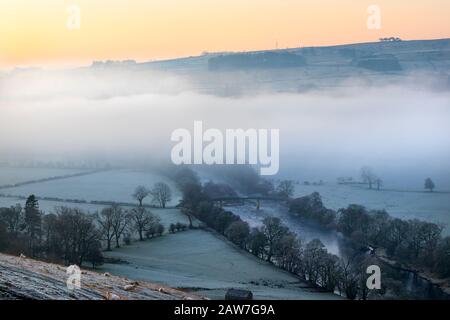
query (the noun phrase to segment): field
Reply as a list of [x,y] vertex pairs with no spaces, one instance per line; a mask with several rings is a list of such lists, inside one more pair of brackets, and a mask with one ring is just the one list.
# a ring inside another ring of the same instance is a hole
[[[445,224],[444,234],[450,234],[450,194],[445,192],[397,191],[383,190],[379,191],[369,190],[363,186],[355,185],[341,185],[328,183],[324,185],[310,185],[296,184],[295,197],[307,195],[315,191],[321,194],[325,206],[336,210],[354,203],[363,205],[370,209],[386,209],[389,214],[398,218],[409,219],[415,218]],[[44,182],[0,190],[0,193],[23,196],[34,194],[40,197],[54,197],[62,199],[73,199],[111,201],[132,203],[136,202],[131,196],[136,186],[143,185],[149,188],[156,182],[163,181],[171,186],[173,196],[169,206],[175,206],[179,202],[181,195],[172,182],[165,177],[153,171],[147,171],[127,170],[123,169],[100,172],[83,176]],[[60,175],[76,173],[76,170],[27,168],[10,168],[0,167],[0,174],[1,184],[7,184]],[[62,205],[74,206],[94,211],[104,207],[87,204],[81,204],[63,203],[48,201],[40,201],[41,208],[46,211]],[[19,202],[23,205],[25,201],[0,197],[0,206],[9,206]],[[214,176],[204,176],[200,175],[203,181],[214,180]],[[151,205],[151,198],[146,198],[143,203]]]
[[[99,271],[105,271],[134,280],[142,280],[149,281],[194,292],[212,298],[223,298],[228,288],[246,288],[252,290],[256,299],[334,299],[339,297],[330,294],[320,293],[313,289],[309,288],[295,277],[238,249],[234,245],[212,233],[201,230],[191,230],[172,234],[167,233],[161,237],[142,242],[137,241],[128,246],[105,253],[109,257],[121,258],[130,264],[104,264]],[[187,224],[189,219],[177,209],[151,209],[151,212],[158,216],[167,229],[171,223],[181,222]],[[91,204],[77,204],[40,200],[40,209],[49,212],[56,206],[69,206],[78,207],[93,212],[99,210],[104,206]],[[24,204],[22,199],[6,198],[0,198],[0,206],[9,206],[18,203]],[[194,221],[194,225],[198,225],[198,221]]]
[[[188,216],[181,214],[179,210],[170,208],[165,209],[155,208],[150,208],[149,211],[159,217],[161,222],[166,228],[166,231],[169,228],[170,224],[179,222],[185,224],[189,224]],[[100,211],[107,206],[106,205],[102,205],[79,203],[76,204],[72,203],[52,201],[40,200],[39,203],[39,208],[43,211],[47,213],[54,211],[55,207],[60,207],[62,206],[78,208],[92,213]],[[4,198],[0,197],[0,207],[8,207],[13,206],[19,204],[23,207],[25,204],[25,200],[21,199],[13,198]],[[124,206],[124,210],[129,210],[132,208],[128,206]],[[198,221],[194,220],[194,226],[198,225]]]
[[[122,170],[113,170],[100,172],[83,176],[26,185],[2,190],[1,193],[25,196],[32,194],[41,197],[55,197],[61,199],[77,199],[89,201],[93,200],[122,202],[133,203],[137,201],[132,198],[132,193],[137,186],[142,185],[151,188],[156,182],[166,182],[171,188],[173,193],[172,200],[168,205],[171,206],[178,204],[180,196],[173,184],[164,177],[154,172],[146,171]],[[144,204],[151,204],[151,198],[144,199]]]
[[370,190],[365,187],[356,185],[347,185],[329,184],[321,186],[303,185],[296,185],[295,196],[297,197],[307,195],[316,191],[320,193],[325,206],[335,210],[346,207],[350,204],[358,204],[366,206],[369,209],[384,209],[391,215],[398,218],[407,219],[418,219],[437,223],[441,223],[445,225],[444,234],[450,234],[450,193],[444,192],[434,192],[410,191]]
[[[172,234],[166,234],[161,237],[142,242],[133,242],[132,245],[113,250],[107,256],[122,259],[128,263],[105,264],[101,270],[132,279],[149,281],[194,292],[214,299],[223,298],[227,288],[244,288],[252,290],[256,299],[329,299],[338,297],[330,294],[320,293],[308,287],[292,275],[274,267],[237,248],[229,242],[213,233],[198,229]],[[311,186],[297,184],[294,196],[303,196],[316,191],[320,193],[326,206],[335,209],[339,209],[353,203],[361,204],[370,209],[386,209],[391,215],[402,218],[415,218],[448,224],[445,233],[449,235],[450,210],[450,198],[448,193],[431,193],[407,191],[368,190],[360,186],[330,184]],[[170,205],[176,205],[181,197],[173,183],[155,172],[130,170],[105,171],[82,176],[25,185],[1,190],[0,193],[25,197],[32,193],[42,197],[54,197],[62,199],[73,199],[111,201],[135,203],[131,195],[136,186],[144,185],[150,188],[155,182],[164,181],[170,185],[174,195]],[[329,251],[338,255],[342,252],[341,237],[333,232],[327,232],[299,221],[290,216],[286,208],[277,203],[264,200],[260,211],[256,211],[254,204],[249,202],[242,206],[226,207],[254,226],[259,225],[264,217],[271,215],[280,217],[295,232],[306,241],[317,237],[323,242]],[[0,173],[4,179],[4,184],[21,182],[48,177],[69,174],[77,172],[54,169],[1,169]],[[105,206],[88,203],[74,203],[59,201],[40,200],[40,209],[48,213],[58,206],[78,207],[93,212],[101,210]],[[170,224],[178,222],[188,224],[188,218],[177,209],[150,209],[154,214],[158,215],[167,230]],[[14,205],[19,202],[23,207],[25,200],[12,197],[0,197],[0,207]],[[214,177],[202,176],[204,182]],[[148,197],[143,203],[150,204]]]
[[169,234],[144,242],[136,242],[129,246],[116,249],[106,256],[123,259],[130,264],[105,264],[101,269],[130,279],[151,281],[177,288],[182,288],[212,298],[223,298],[228,288],[243,288],[252,290],[256,299],[335,299],[339,296],[325,293],[319,293],[313,289],[308,288],[295,277],[236,248],[226,240],[219,238],[214,234],[203,230],[191,230],[174,234]]

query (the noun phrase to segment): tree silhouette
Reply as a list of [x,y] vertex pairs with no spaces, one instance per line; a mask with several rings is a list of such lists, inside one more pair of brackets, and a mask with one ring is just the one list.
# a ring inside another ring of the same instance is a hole
[[138,186],[132,195],[134,199],[135,199],[139,202],[139,206],[142,207],[142,203],[144,198],[146,198],[149,194],[150,193],[148,189],[146,187],[142,186]]
[[435,185],[434,182],[430,179],[432,178],[427,178],[425,181],[424,188],[430,190],[428,191],[433,192],[434,187],[435,189]]

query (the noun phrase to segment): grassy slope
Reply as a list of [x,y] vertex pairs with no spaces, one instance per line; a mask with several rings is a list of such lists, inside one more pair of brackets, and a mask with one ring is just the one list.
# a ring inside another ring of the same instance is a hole
[[31,259],[0,254],[0,299],[34,299],[57,300],[95,300],[112,299],[112,298],[124,300],[162,300],[185,299],[200,299],[200,296],[190,294],[159,285],[146,282],[137,282],[121,277],[84,270],[82,270],[81,281],[81,288],[78,290],[68,290],[66,283],[68,276],[66,273],[66,267],[54,264],[39,261]]
[[[131,196],[135,188],[139,185],[143,185],[150,189],[157,182],[165,182],[169,184],[173,192],[172,201],[167,205],[174,205],[178,204],[180,196],[173,184],[164,177],[158,174],[153,172],[129,170],[115,170],[113,171],[107,171],[84,176],[45,182],[17,187],[15,188],[5,189],[0,193],[25,196],[32,194],[42,197],[55,197],[63,199],[97,200],[106,201],[113,201],[133,203],[136,202]],[[151,198],[149,197],[144,200],[144,204],[151,204]]]
[[202,230],[190,230],[175,234],[171,234],[145,242],[136,242],[130,246],[117,249],[107,254],[111,257],[120,258],[129,262],[129,264],[106,264],[101,268],[106,271],[139,280],[157,281],[169,286],[193,290],[212,298],[223,298],[227,288],[243,288],[253,290],[255,299],[333,299],[339,297],[326,293],[320,293],[315,289],[309,288],[296,277],[273,266],[235,247],[224,239],[219,238],[213,233]]

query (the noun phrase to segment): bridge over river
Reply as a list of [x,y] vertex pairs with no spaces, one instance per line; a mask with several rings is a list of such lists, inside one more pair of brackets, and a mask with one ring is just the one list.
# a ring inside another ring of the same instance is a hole
[[257,210],[260,210],[261,206],[261,201],[275,201],[282,202],[287,201],[287,199],[283,197],[263,196],[231,196],[227,197],[218,197],[210,199],[211,202],[216,203],[222,208],[224,203],[224,202],[245,201],[251,201],[251,200],[255,201]]

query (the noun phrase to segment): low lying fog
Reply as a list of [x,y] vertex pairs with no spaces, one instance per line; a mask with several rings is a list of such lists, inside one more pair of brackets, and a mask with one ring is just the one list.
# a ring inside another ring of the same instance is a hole
[[170,139],[172,131],[178,128],[193,130],[193,120],[202,120],[204,128],[280,129],[280,176],[306,180],[322,179],[330,182],[339,176],[358,176],[361,166],[369,166],[384,179],[386,185],[422,187],[424,178],[431,176],[439,188],[450,188],[450,92],[439,92],[396,86],[377,88],[338,89],[297,94],[271,93],[237,97],[222,97],[197,93],[182,79],[156,74],[125,79],[120,75],[113,77],[97,77],[87,72],[68,77],[62,74],[6,77],[0,80],[0,159],[9,161],[22,160],[78,160],[97,157],[112,164],[131,165],[145,161],[170,161],[170,150],[174,144]]

